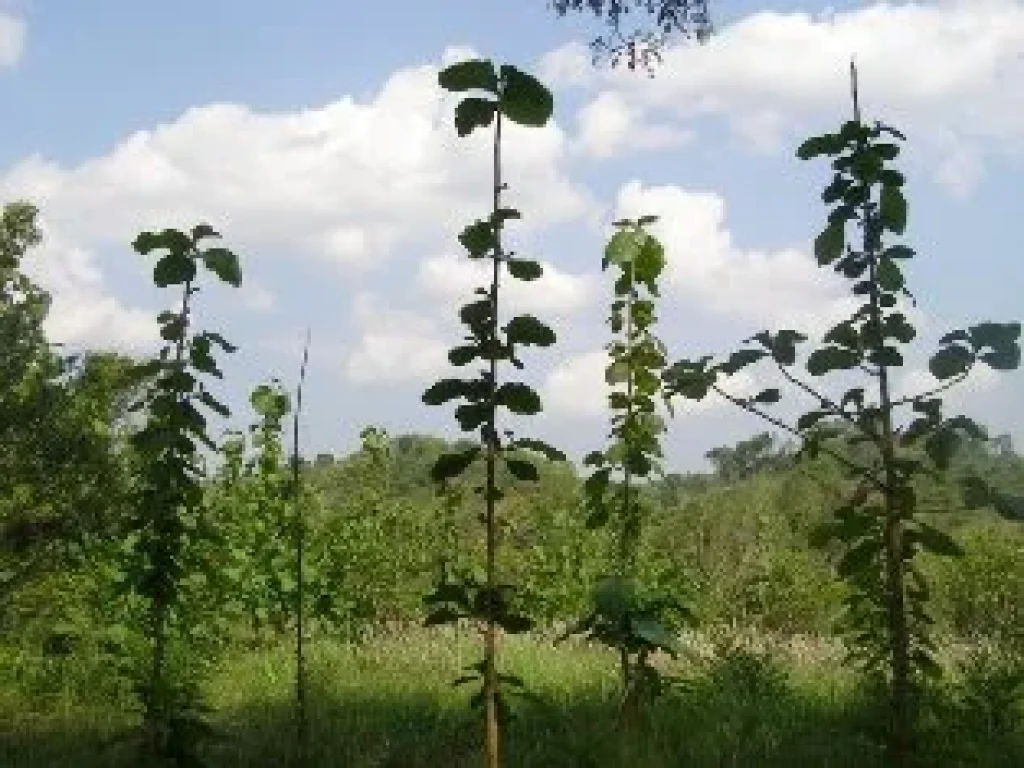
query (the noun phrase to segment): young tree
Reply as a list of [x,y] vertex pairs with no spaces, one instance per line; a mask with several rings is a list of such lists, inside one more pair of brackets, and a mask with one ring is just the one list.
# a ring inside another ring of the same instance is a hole
[[[794,372],[798,346],[808,338],[795,330],[762,331],[746,341],[757,344],[734,353],[725,362],[710,365],[711,357],[675,363],[666,373],[669,394],[700,400],[712,390],[739,406],[802,438],[801,455],[831,454],[847,471],[852,491],[847,503],[840,507],[827,533],[846,549],[837,568],[851,588],[843,627],[851,637],[854,658],[885,680],[889,691],[888,756],[893,768],[905,768],[914,762],[915,699],[920,675],[938,673],[929,632],[928,585],[914,558],[921,551],[954,556],[961,550],[949,536],[919,518],[914,479],[921,475],[945,472],[961,435],[981,436],[985,433],[967,417],[944,418],[939,394],[964,381],[979,364],[998,370],[1012,370],[1020,364],[1020,324],[985,322],[944,335],[928,367],[940,384],[925,392],[900,398],[894,391],[893,375],[906,361],[900,346],[909,344],[917,334],[900,301],[913,298],[906,287],[905,267],[915,250],[889,239],[905,232],[907,212],[903,175],[889,164],[899,155],[902,133],[881,123],[865,124],[860,116],[855,69],[852,64],[854,115],[838,132],[808,138],[797,151],[799,158],[831,157],[834,176],[821,198],[831,209],[826,227],[813,243],[817,262],[852,281],[852,293],[861,303],[851,316],[835,325],[806,360],[806,372],[814,378],[837,373],[847,388],[838,398]],[[781,391],[771,387],[748,399],[731,396],[718,382],[759,361],[772,362],[777,375],[816,404],[792,426],[768,414],[763,407],[780,401]],[[859,447],[856,453],[834,450],[836,439]],[[851,224],[861,231],[858,240],[848,243],[847,232]],[[851,379],[858,373],[866,379],[859,387]],[[909,407],[911,415],[901,421],[901,414]]]
[[223,247],[200,248],[203,240],[220,236],[207,224],[199,224],[188,233],[172,229],[141,233],[132,245],[142,256],[161,250],[152,276],[157,287],[181,286],[178,309],[159,314],[160,334],[165,343],[158,356],[142,367],[154,382],[136,408],[145,412],[146,423],[131,439],[142,461],[137,510],[133,524],[135,545],[129,571],[129,585],[146,600],[149,609],[147,633],[152,645],[150,670],[137,686],[144,710],[143,750],[147,760],[168,761],[176,765],[195,764],[197,736],[202,732],[196,689],[168,673],[170,645],[176,632],[189,633],[179,609],[180,583],[185,576],[188,557],[207,532],[202,529],[205,473],[200,448],[217,449],[207,432],[207,419],[203,409],[225,417],[230,411],[211,394],[202,377],[223,377],[213,355],[214,346],[229,354],[236,349],[215,331],[194,331],[192,313],[200,264],[220,280],[236,287],[242,282],[237,255]]
[[439,85],[450,92],[476,92],[460,101],[455,112],[455,126],[460,137],[493,125],[493,192],[491,216],[468,225],[459,238],[472,260],[490,258],[491,284],[474,290],[478,298],[462,307],[460,316],[467,330],[466,343],[450,350],[449,361],[456,366],[465,366],[479,360],[483,365],[475,378],[439,380],[423,394],[424,404],[438,405],[457,399],[465,400],[455,411],[461,430],[479,432],[480,442],[461,452],[442,455],[432,468],[432,478],[440,484],[460,475],[482,455],[487,475],[482,488],[486,542],[485,576],[482,583],[472,578],[443,582],[425,601],[434,609],[427,621],[428,626],[471,618],[483,624],[484,657],[461,682],[482,678],[482,691],[473,699],[483,704],[485,715],[485,757],[488,768],[497,768],[501,764],[500,725],[504,704],[498,687],[501,682],[517,684],[517,678],[500,674],[497,667],[497,641],[499,628],[511,632],[524,632],[532,623],[514,610],[510,598],[511,586],[498,583],[498,531],[497,504],[504,495],[498,485],[499,461],[516,479],[534,481],[539,477],[536,467],[524,456],[514,454],[519,449],[536,450],[552,459],[564,460],[564,455],[540,441],[514,438],[511,430],[499,430],[499,409],[530,416],[543,410],[538,395],[526,383],[499,381],[499,363],[524,367],[517,354],[524,345],[551,346],[556,334],[532,315],[519,315],[501,326],[499,292],[504,271],[515,279],[530,281],[542,276],[542,268],[536,261],[515,257],[502,246],[502,235],[506,221],[520,218],[520,212],[502,205],[502,129],[506,119],[524,126],[543,126],[553,113],[553,97],[538,80],[507,64],[498,69],[488,60],[469,60],[451,66],[439,73]]
[[650,655],[660,650],[675,654],[675,642],[666,617],[671,610],[688,615],[679,603],[664,595],[644,595],[637,579],[639,549],[647,507],[640,495],[639,482],[662,472],[660,437],[666,426],[656,407],[662,384],[660,375],[667,362],[665,346],[652,332],[656,319],[657,281],[665,265],[663,246],[643,228],[656,220],[652,216],[633,221],[619,221],[602,260],[602,269],[618,269],[609,321],[614,340],[607,345],[610,361],[604,376],[611,389],[608,400],[612,413],[611,445],[604,451],[590,452],[583,463],[595,469],[584,485],[589,528],[603,526],[614,520],[615,573],[600,580],[594,590],[592,611],[569,633],[584,632],[619,651],[623,693],[619,715],[619,726],[631,727],[639,715],[641,701],[662,691],[663,678],[649,662]]

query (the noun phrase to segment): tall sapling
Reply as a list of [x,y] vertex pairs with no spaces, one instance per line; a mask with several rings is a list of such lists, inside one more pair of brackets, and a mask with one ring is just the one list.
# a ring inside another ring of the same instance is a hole
[[471,60],[452,65],[439,74],[439,85],[448,91],[478,93],[461,99],[455,110],[455,127],[462,138],[479,128],[493,127],[493,192],[491,216],[467,225],[459,237],[471,260],[490,259],[491,283],[474,291],[478,298],[460,308],[460,317],[467,330],[465,343],[449,351],[451,365],[466,366],[478,359],[483,365],[475,378],[439,380],[424,393],[422,401],[431,406],[462,398],[455,415],[463,432],[479,431],[480,444],[462,452],[443,455],[432,468],[432,479],[441,484],[462,474],[482,454],[486,469],[486,484],[477,490],[484,495],[486,544],[485,576],[482,583],[470,577],[445,579],[425,601],[431,609],[427,625],[455,622],[466,617],[483,623],[484,656],[459,683],[482,678],[482,689],[472,700],[484,705],[486,766],[496,768],[500,765],[500,722],[504,705],[498,683],[520,684],[516,678],[498,673],[496,661],[498,628],[511,632],[526,631],[532,622],[515,612],[510,601],[512,586],[497,583],[498,526],[496,505],[503,495],[496,479],[499,461],[518,480],[538,480],[538,470],[527,458],[511,453],[517,449],[532,449],[554,460],[565,460],[560,452],[538,440],[516,439],[510,430],[499,431],[498,418],[501,407],[519,415],[533,415],[543,410],[539,396],[528,385],[514,381],[499,383],[499,363],[506,362],[522,369],[518,348],[529,345],[549,346],[555,342],[555,333],[532,315],[519,315],[500,326],[499,291],[504,270],[513,278],[530,282],[542,276],[541,264],[503,250],[502,231],[507,220],[521,218],[517,210],[502,206],[502,130],[505,119],[526,126],[544,126],[553,112],[552,96],[538,80],[507,64],[497,69],[489,60]]

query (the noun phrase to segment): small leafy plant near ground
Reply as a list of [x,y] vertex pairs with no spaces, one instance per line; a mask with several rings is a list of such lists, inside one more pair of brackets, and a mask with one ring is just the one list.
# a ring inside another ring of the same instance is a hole
[[662,692],[666,682],[663,675],[650,662],[653,652],[676,653],[672,619],[689,617],[681,603],[669,595],[653,594],[637,582],[637,557],[648,507],[637,484],[662,471],[660,437],[667,427],[657,408],[662,386],[660,375],[666,364],[666,347],[651,331],[656,319],[657,280],[665,265],[664,247],[645,229],[656,217],[643,217],[636,221],[620,220],[602,258],[602,269],[617,268],[608,326],[616,338],[606,346],[610,360],[605,373],[606,383],[612,388],[608,398],[612,413],[611,445],[605,450],[588,453],[583,465],[595,468],[584,484],[588,528],[614,525],[615,573],[603,577],[594,588],[593,609],[568,634],[580,632],[618,650],[623,693],[617,720],[621,728],[635,727],[643,702]]

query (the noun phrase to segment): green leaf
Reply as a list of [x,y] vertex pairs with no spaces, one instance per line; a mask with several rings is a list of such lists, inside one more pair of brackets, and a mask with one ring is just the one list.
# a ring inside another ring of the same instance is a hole
[[486,255],[497,247],[497,238],[492,224],[488,221],[482,221],[478,220],[464,228],[458,239],[467,250],[471,258],[480,258]]
[[630,369],[628,362],[624,360],[615,360],[606,368],[605,375],[605,382],[609,385],[613,386],[616,384],[624,382],[629,379]]
[[457,134],[461,137],[468,136],[475,128],[488,126],[492,123],[496,110],[496,103],[486,99],[470,97],[459,102],[455,111],[455,123]]
[[550,461],[566,461],[567,457],[564,453],[545,442],[540,440],[528,438],[522,438],[512,441],[511,447],[524,449],[536,452],[542,454]]
[[444,379],[437,382],[427,389],[421,398],[425,405],[439,405],[459,397],[464,396],[467,392],[467,386],[465,381],[456,379]]
[[516,344],[531,345],[546,347],[555,343],[556,339],[555,333],[546,325],[531,315],[522,315],[512,318],[505,327],[508,341]]
[[514,122],[526,126],[541,127],[548,121],[553,112],[553,98],[550,92],[540,81],[531,75],[525,73],[510,65],[502,65],[501,70],[502,87],[500,97],[501,112]]
[[767,356],[767,352],[762,350],[748,349],[743,349],[732,354],[726,362],[717,366],[717,370],[731,376],[747,366]]
[[448,91],[457,92],[476,89],[487,91],[495,95],[498,93],[498,77],[493,65],[490,61],[479,59],[459,62],[452,65],[439,72],[438,81],[440,87]]
[[591,498],[599,498],[603,497],[607,490],[610,480],[611,467],[606,467],[596,471],[585,480],[584,485],[584,491],[586,495]]
[[645,234],[633,229],[624,229],[615,232],[609,240],[605,248],[604,260],[608,264],[623,265],[633,263],[636,259],[640,252]]
[[902,289],[905,283],[902,272],[893,260],[884,257],[879,260],[876,276],[880,287],[884,290],[891,292],[896,292]]
[[663,246],[658,240],[649,234],[645,234],[635,261],[635,278],[639,281],[646,283],[654,293],[655,282],[662,271],[666,263]]
[[916,331],[906,318],[902,313],[894,313],[886,318],[884,325],[884,335],[888,338],[893,338],[902,343],[910,343],[916,336]]
[[188,236],[181,232],[173,229],[166,229],[158,233],[154,232],[144,232],[139,234],[133,242],[133,249],[140,254],[145,255],[154,250],[160,248],[166,249],[174,253],[187,254],[192,248],[192,242]]
[[495,401],[497,405],[502,405],[508,408],[511,412],[522,415],[530,415],[538,413],[542,410],[541,400],[535,391],[527,385],[516,382],[510,382],[501,385],[495,393]]
[[775,388],[769,388],[762,391],[752,398],[753,402],[765,404],[773,404],[779,402],[781,399],[781,394],[779,389]]
[[162,257],[155,266],[153,274],[154,284],[158,287],[166,287],[170,285],[180,285],[194,280],[196,275],[196,267],[194,262],[187,254],[172,252]]
[[818,263],[824,265],[831,263],[842,255],[845,244],[845,225],[841,220],[829,224],[817,237],[814,242],[814,253]]
[[505,462],[510,473],[517,479],[523,481],[535,481],[539,480],[539,473],[536,467],[531,462],[523,460],[506,457]]
[[464,472],[480,453],[481,449],[478,445],[458,453],[449,453],[443,454],[436,460],[431,469],[431,478],[437,483],[458,476]]
[[939,469],[944,470],[948,468],[952,457],[960,441],[956,433],[948,429],[939,429],[931,434],[925,441],[924,449],[928,456]]
[[456,410],[455,416],[463,431],[470,431],[479,427],[487,421],[490,414],[490,410],[486,403],[468,403],[459,406]]
[[907,218],[907,204],[903,192],[898,186],[887,185],[882,187],[879,208],[879,217],[885,229],[901,235],[905,230]]
[[212,248],[203,252],[202,256],[207,267],[217,275],[219,279],[235,287],[240,287],[242,280],[242,276],[237,255],[228,249],[222,248]]
[[448,354],[448,358],[451,364],[457,367],[467,365],[479,356],[479,348],[475,345],[461,345],[450,350]]
[[783,329],[777,332],[772,343],[772,353],[773,359],[781,365],[786,366],[792,365],[795,361],[796,357],[796,345],[806,340],[806,336],[796,331]]
[[197,242],[200,240],[210,238],[219,238],[220,235],[213,227],[206,223],[200,223],[192,228],[191,235],[193,242]]
[[903,360],[902,356],[897,349],[887,346],[883,346],[871,352],[868,358],[871,363],[878,366],[891,367],[898,367],[903,365]]
[[923,523],[918,523],[916,528],[909,531],[921,544],[925,550],[935,554],[954,557],[964,555],[963,550],[952,537],[940,530]]
[[860,337],[857,330],[850,321],[844,321],[833,327],[825,336],[823,340],[827,343],[831,343],[843,347],[850,349],[858,349],[860,342]]
[[514,259],[510,258],[505,262],[509,272],[515,278],[525,281],[532,281],[541,277],[543,273],[540,263],[532,260],[522,259]]
[[970,337],[973,343],[979,348],[987,346],[998,349],[1016,344],[1021,334],[1021,326],[1020,322],[1006,323],[1000,323],[986,322],[970,327]]
[[974,359],[973,353],[964,347],[957,344],[953,344],[942,349],[932,357],[929,363],[929,370],[935,378],[941,381],[965,373],[973,363]]
[[797,149],[796,156],[802,160],[808,160],[821,155],[834,155],[840,152],[844,146],[844,142],[842,138],[839,134],[825,134],[807,138]]
[[1021,349],[1015,346],[1008,349],[982,353],[978,358],[990,367],[997,370],[1015,370],[1020,366],[1021,358]]
[[895,245],[887,248],[883,251],[882,256],[889,259],[907,259],[912,258],[915,252],[914,250],[904,245]]
[[822,419],[828,416],[828,412],[820,410],[816,410],[805,413],[798,418],[797,425],[797,429],[801,431],[809,429]]
[[846,370],[857,366],[860,362],[860,354],[852,350],[829,346],[816,350],[809,357],[807,363],[807,370],[814,376],[819,376],[835,370]]

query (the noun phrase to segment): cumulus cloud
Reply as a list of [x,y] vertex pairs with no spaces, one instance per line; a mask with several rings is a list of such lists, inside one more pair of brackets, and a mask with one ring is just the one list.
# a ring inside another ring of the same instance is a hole
[[154,313],[142,309],[127,307],[109,294],[95,260],[95,254],[49,234],[41,221],[45,241],[25,258],[24,270],[29,277],[49,291],[53,302],[44,327],[48,336],[54,342],[73,346],[92,345],[120,348],[132,351],[152,346],[159,340]]
[[[503,285],[502,294],[507,301],[508,312],[523,312],[563,316],[573,314],[588,305],[596,295],[598,280],[595,275],[580,275],[569,273],[542,261],[544,273],[538,280],[527,282],[508,280]],[[471,298],[474,288],[490,284],[490,266],[482,261],[471,261],[463,256],[445,255],[433,255],[421,261],[417,279],[418,287],[428,295],[441,300],[448,307]]]
[[[0,196],[7,200],[25,196],[40,206],[60,237],[80,248],[124,247],[139,230],[209,221],[223,232],[228,243],[250,258],[305,257],[324,260],[349,273],[378,267],[399,252],[436,246],[462,223],[486,210],[489,202],[491,151],[486,135],[459,140],[452,125],[453,98],[437,86],[437,65],[407,67],[392,74],[372,98],[362,103],[347,95],[323,106],[295,112],[263,113],[238,104],[213,104],[192,108],[173,121],[131,134],[106,154],[68,168],[40,156],[26,158],[0,179]],[[540,130],[512,126],[506,131],[505,162],[517,205],[532,213],[522,224],[527,230],[584,216],[596,206],[585,191],[568,180],[562,169],[568,151],[565,133],[552,122]],[[473,52],[450,48],[445,60],[458,60]]]
[[625,149],[662,149],[684,144],[692,138],[692,133],[672,126],[643,124],[639,120],[640,114],[629,106],[621,95],[606,91],[580,110],[578,117],[579,135],[574,146],[577,153],[598,158],[604,158],[619,154]]
[[435,377],[448,367],[447,354],[448,344],[439,338],[439,332],[433,320],[418,313],[390,308],[385,301],[373,294],[362,293],[355,298],[353,314],[359,337],[357,344],[345,354],[343,366],[346,379],[357,384],[393,384],[405,382],[423,382]]
[[675,295],[696,300],[711,311],[748,321],[760,328],[792,327],[822,332],[852,312],[856,305],[845,293],[838,280],[818,267],[807,253],[791,248],[772,252],[741,248],[734,244],[726,224],[726,204],[721,196],[712,192],[691,192],[672,185],[645,187],[638,181],[630,181],[618,193],[618,216],[633,218],[648,214],[661,217],[650,229],[666,248],[666,281]]
[[24,21],[6,13],[0,13],[0,67],[13,67],[20,60],[24,50],[26,34],[26,26]]
[[[960,143],[972,146],[977,153],[1024,150],[1024,47],[1024,5],[1014,0],[948,0],[934,3],[876,3],[847,10],[818,13],[761,11],[722,28],[704,45],[685,43],[669,48],[655,78],[644,78],[618,69],[595,72],[583,68],[582,53],[576,44],[545,56],[542,67],[562,81],[597,88],[598,92],[580,114],[580,140],[599,154],[608,147],[592,139],[594,114],[604,115],[605,126],[648,125],[655,119],[684,126],[703,116],[721,117],[738,138],[765,152],[793,143],[788,134],[849,113],[847,76],[850,57],[855,55],[860,73],[861,97],[867,115],[897,123],[911,132],[916,143],[942,156],[955,154]],[[974,158],[955,157],[935,168],[936,179],[959,195],[973,182],[980,166]]]

